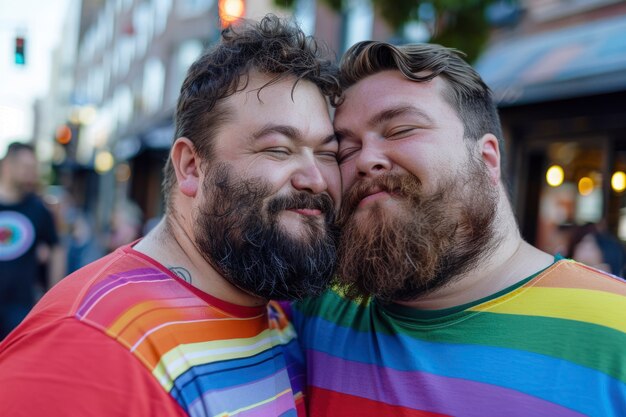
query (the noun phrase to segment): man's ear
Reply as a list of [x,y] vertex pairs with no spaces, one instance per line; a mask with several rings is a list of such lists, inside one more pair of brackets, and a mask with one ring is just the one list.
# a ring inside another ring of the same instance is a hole
[[484,135],[478,142],[478,147],[481,153],[481,157],[486,167],[493,184],[498,184],[501,176],[501,165],[500,167],[501,157],[499,147],[498,140],[494,135],[489,133]]
[[181,193],[188,197],[195,197],[197,193],[200,181],[199,177],[200,173],[199,167],[200,159],[196,152],[192,142],[187,137],[180,137],[174,141],[171,151],[171,159],[177,180],[177,185]]

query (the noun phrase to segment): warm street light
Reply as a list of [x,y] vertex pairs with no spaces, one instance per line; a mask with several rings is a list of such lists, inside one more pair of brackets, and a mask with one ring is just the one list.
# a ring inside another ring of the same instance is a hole
[[564,177],[564,171],[562,167],[558,165],[553,165],[546,171],[546,180],[549,185],[553,187],[558,187],[563,183]]
[[585,196],[590,195],[594,188],[594,183],[592,179],[589,177],[583,177],[579,180],[578,185],[578,190],[581,195]]
[[235,21],[243,17],[245,8],[244,0],[220,0],[218,6],[219,12],[219,16],[223,27],[226,27]]
[[100,151],[95,155],[94,166],[95,169],[98,174],[103,174],[109,172],[113,168],[114,164],[114,158],[112,154],[108,151]]
[[611,182],[611,186],[614,191],[619,192],[623,192],[626,188],[626,174],[622,171],[617,171],[612,175]]

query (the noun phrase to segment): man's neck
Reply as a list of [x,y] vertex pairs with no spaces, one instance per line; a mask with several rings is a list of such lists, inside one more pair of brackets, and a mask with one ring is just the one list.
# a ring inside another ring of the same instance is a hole
[[24,196],[21,192],[14,187],[0,181],[0,202],[7,204],[12,204],[17,203],[23,200]]
[[224,301],[243,306],[258,306],[266,304],[266,300],[247,293],[234,286],[207,262],[199,252],[194,242],[193,235],[189,232],[172,216],[168,225],[164,219],[145,237],[135,245],[134,249],[156,260],[178,276],[200,290]]
[[454,279],[451,284],[426,295],[415,300],[398,303],[414,308],[426,310],[436,310],[449,308],[473,302],[492,295],[513,285],[549,266],[554,261],[554,257],[530,245],[521,238],[512,213],[507,203],[503,208],[501,205],[499,220],[494,228],[501,231],[500,239],[494,251],[487,255],[470,271]]

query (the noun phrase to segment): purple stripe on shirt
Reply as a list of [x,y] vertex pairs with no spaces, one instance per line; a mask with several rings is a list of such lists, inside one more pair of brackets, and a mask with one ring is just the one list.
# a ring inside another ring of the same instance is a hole
[[527,394],[503,387],[491,385],[475,381],[445,377],[420,371],[401,371],[360,362],[348,361],[317,351],[308,351],[307,356],[310,372],[309,377],[313,386],[338,392],[358,396],[393,405],[443,414],[471,417],[529,416],[538,417],[580,417],[584,415],[572,410]]
[[305,375],[302,369],[298,365],[291,363],[287,362],[287,368],[290,379],[290,384],[294,393],[302,392],[303,394],[305,387]]
[[123,272],[118,274],[111,274],[90,289],[89,293],[84,299],[77,313],[78,318],[82,318],[91,307],[104,294],[116,287],[131,282],[150,281],[154,282],[171,280],[172,278],[160,271],[149,268],[141,268]]

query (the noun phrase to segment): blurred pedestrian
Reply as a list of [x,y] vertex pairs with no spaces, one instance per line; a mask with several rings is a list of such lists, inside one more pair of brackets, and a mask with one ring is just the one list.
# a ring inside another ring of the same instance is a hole
[[102,249],[99,240],[95,235],[88,215],[80,210],[74,209],[72,215],[67,217],[68,227],[67,235],[64,238],[66,243],[67,251],[67,275],[94,261],[106,254],[105,250]]
[[53,217],[40,198],[35,193],[38,183],[38,173],[36,157],[33,146],[15,141],[9,145],[5,156],[0,163],[0,340],[19,324],[35,303],[35,290],[40,272],[38,262],[42,261],[47,264],[51,285],[62,277],[64,270],[64,251],[60,245]]
[[582,226],[576,226],[571,234],[571,239],[568,252],[568,256],[577,261],[610,273],[617,276],[623,277],[626,258],[626,254],[623,246],[621,242],[611,234],[601,231],[596,224],[589,223]]
[[119,247],[130,243],[136,240],[141,236],[142,230],[142,215],[141,210],[138,205],[131,201],[124,201],[116,204],[112,212],[110,224],[110,231],[106,243],[106,248],[109,252],[113,251]]
[[223,31],[221,41],[193,63],[183,84],[176,112],[176,135],[166,167],[163,193],[167,203],[164,219],[135,245],[127,245],[70,275],[43,297],[30,316],[0,345],[0,416],[100,416],[104,417],[215,416],[292,416],[303,415],[302,360],[292,327],[279,306],[269,299],[296,299],[320,293],[333,276],[336,257],[335,207],[340,203],[340,179],[336,158],[337,146],[326,101],[340,91],[335,68],[316,43],[293,24],[270,15],[258,23],[250,22]]

